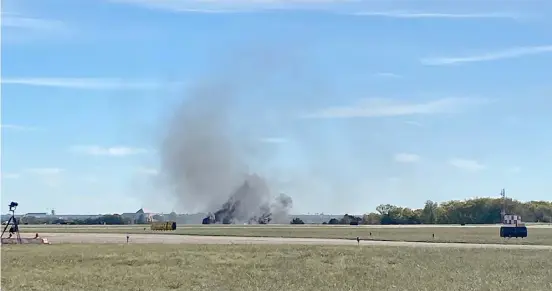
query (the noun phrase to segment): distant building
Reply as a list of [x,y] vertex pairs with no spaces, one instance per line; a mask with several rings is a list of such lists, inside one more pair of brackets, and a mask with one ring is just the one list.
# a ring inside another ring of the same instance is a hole
[[41,218],[45,218],[49,216],[48,214],[44,212],[45,213],[28,213],[23,216],[26,217],[30,217]]
[[68,214],[64,215],[58,215],[52,216],[58,219],[65,220],[73,220],[80,219],[78,220],[93,219],[98,218],[102,216],[103,215],[97,214],[99,215],[80,214]]
[[124,213],[120,215],[125,219],[130,219],[130,220],[132,224],[136,224],[140,221],[141,217],[144,217],[146,223],[149,223],[153,221],[153,216],[156,214],[154,213],[146,210],[142,208],[137,211],[138,212],[132,213]]

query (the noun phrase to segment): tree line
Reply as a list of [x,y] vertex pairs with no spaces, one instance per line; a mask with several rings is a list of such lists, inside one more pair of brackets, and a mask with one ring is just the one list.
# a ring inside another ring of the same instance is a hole
[[[123,216],[118,214],[107,214],[97,217],[93,217],[78,219],[80,218],[65,219],[53,216],[51,217],[44,217],[24,216],[18,219],[20,224],[52,224],[75,225],[116,225],[139,224],[147,224],[148,222],[145,215],[141,214],[134,217]],[[167,215],[153,215],[153,220],[158,221],[177,221],[177,215],[174,211]]]
[[143,214],[134,219],[116,214],[108,214],[97,217],[81,219],[71,219],[67,220],[54,217],[41,217],[41,218],[30,216],[25,216],[20,218],[19,221],[20,224],[52,224],[85,225],[113,225],[136,224],[145,224],[148,222]]
[[[504,204],[507,210],[507,214],[513,214],[520,215],[524,222],[539,222],[552,223],[552,201],[533,201],[525,202],[509,199],[504,200],[500,198],[477,198],[461,201],[456,200],[439,203],[427,200],[423,208],[418,209],[414,209],[387,204],[383,204],[376,207],[376,211],[365,214],[361,217],[357,217],[346,214],[341,219],[333,218],[323,224],[378,224],[387,225],[410,224],[496,224],[502,222],[501,212]],[[303,224],[300,218],[296,218],[291,221],[291,224]]]
[[[477,198],[461,201],[450,201],[439,203],[427,200],[423,208],[414,209],[386,204],[379,205],[374,212],[367,213],[360,217],[347,214],[340,218],[333,218],[323,224],[331,225],[380,224],[384,225],[401,224],[492,224],[501,223],[501,211],[505,200],[498,198]],[[19,222],[25,224],[66,224],[93,225],[104,224],[109,225],[132,224],[146,224],[147,222],[143,214],[133,219],[116,214],[110,214],[94,218],[64,220],[54,217],[40,218],[29,216],[21,217]],[[552,223],[552,201],[537,201],[521,202],[516,200],[506,199],[507,214],[521,215],[523,222],[539,222]],[[166,216],[156,215],[152,219],[159,221],[176,221],[177,214],[173,212]],[[295,218],[289,223],[294,224],[305,224],[300,218]]]

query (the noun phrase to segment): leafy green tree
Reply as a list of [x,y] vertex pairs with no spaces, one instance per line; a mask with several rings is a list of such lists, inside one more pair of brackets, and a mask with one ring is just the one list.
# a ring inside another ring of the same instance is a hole
[[[438,203],[428,200],[422,209],[414,209],[404,208],[388,204],[379,205],[376,210],[379,214],[381,224],[411,224],[415,223],[434,224],[492,224],[501,223],[502,218],[501,213],[504,201],[499,198],[475,198],[462,201],[455,200]],[[552,222],[552,201],[537,201],[521,202],[516,200],[506,199],[506,206],[508,213],[513,214],[521,215],[523,222]],[[365,215],[363,221],[364,224],[369,218]]]
[[373,213],[364,214],[362,220],[362,224],[369,225],[376,225],[381,223],[381,215],[377,213],[375,213],[371,212]]
[[437,219],[437,213],[438,204],[430,200],[427,200],[423,209],[421,212],[421,219],[422,223],[428,224],[432,224],[436,223]]

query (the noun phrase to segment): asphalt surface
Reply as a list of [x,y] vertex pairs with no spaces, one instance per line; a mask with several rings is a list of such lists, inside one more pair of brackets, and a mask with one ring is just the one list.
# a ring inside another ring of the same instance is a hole
[[[262,237],[240,237],[206,236],[170,235],[144,234],[129,234],[129,243],[136,244],[270,244],[283,245],[287,244],[298,245],[357,245],[357,240],[335,239],[288,238]],[[429,247],[434,248],[438,247],[453,248],[483,248],[506,249],[519,249],[548,250],[552,251],[552,246],[536,245],[491,244],[455,243],[438,243],[416,242],[382,241],[360,241],[360,245],[367,246],[386,246],[409,247]],[[112,233],[41,233],[40,238],[47,238],[51,244],[66,243],[126,243],[126,234]]]

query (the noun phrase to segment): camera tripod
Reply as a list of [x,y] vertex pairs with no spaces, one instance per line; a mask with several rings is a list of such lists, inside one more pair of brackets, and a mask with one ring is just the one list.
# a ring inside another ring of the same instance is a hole
[[4,234],[8,228],[9,226],[9,234],[8,238],[11,238],[15,233],[16,237],[17,243],[21,244],[22,242],[19,230],[19,227],[18,222],[15,216],[15,208],[19,205],[15,202],[11,202],[9,206],[10,208],[11,216],[7,222],[6,225],[3,230],[0,238],[4,238]]

